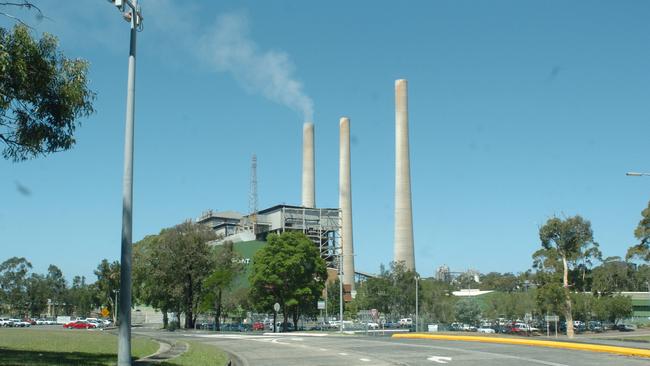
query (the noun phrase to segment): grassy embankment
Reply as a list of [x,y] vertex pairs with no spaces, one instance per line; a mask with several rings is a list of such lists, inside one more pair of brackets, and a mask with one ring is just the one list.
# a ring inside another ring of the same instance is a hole
[[188,351],[180,356],[159,364],[163,366],[204,366],[225,365],[229,359],[224,352],[213,346],[208,345],[196,342],[186,342],[190,345]]
[[[84,365],[93,366],[116,365],[117,339],[115,335],[100,331],[88,330],[36,329],[2,328],[0,332],[0,365],[28,365],[32,366],[51,365]],[[158,343],[147,338],[133,337],[132,342],[132,354],[136,359],[156,352],[159,347]]]
[[[0,366],[22,366],[67,365],[102,366],[115,365],[117,358],[117,339],[115,335],[107,332],[88,330],[35,329],[0,328]],[[227,361],[227,355],[215,347],[199,343],[189,342],[190,346],[187,353],[161,364],[165,366],[182,366],[225,365]],[[134,336],[132,340],[132,354],[135,359],[152,354],[158,350],[160,344],[148,338]]]

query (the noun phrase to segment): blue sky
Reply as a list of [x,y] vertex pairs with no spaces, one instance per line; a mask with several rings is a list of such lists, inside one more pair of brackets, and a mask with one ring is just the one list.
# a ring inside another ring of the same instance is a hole
[[[392,259],[394,167],[394,79],[408,78],[416,269],[430,276],[438,265],[447,264],[454,270],[523,271],[531,267],[531,254],[540,247],[537,230],[550,216],[580,214],[589,219],[605,255],[622,255],[634,241],[633,231],[650,196],[650,179],[625,177],[626,170],[650,170],[647,145],[650,132],[650,23],[646,22],[650,3],[643,1],[416,1],[403,3],[384,1],[332,1],[324,3],[289,1],[142,1],[146,27],[138,36],[134,210],[134,241],[199,214],[206,209],[247,211],[250,157],[257,153],[259,199],[261,208],[280,203],[299,204],[303,112],[297,99],[283,100],[266,87],[265,63],[241,63],[241,54],[225,61],[213,57],[224,43],[216,39],[222,19],[234,19],[250,47],[254,57],[276,60],[281,76],[292,82],[297,98],[311,98],[316,129],[316,204],[324,208],[338,205],[338,118],[351,117],[353,218],[357,270],[373,272]],[[56,34],[66,55],[90,60],[91,88],[97,92],[96,113],[83,121],[74,150],[20,163],[0,161],[0,259],[25,255],[42,272],[51,262],[60,266],[68,278],[78,274],[93,278],[92,271],[102,258],[118,259],[120,245],[122,164],[128,42],[128,25],[106,0],[76,2],[37,1],[49,19],[40,22],[26,18],[38,30]],[[30,195],[20,194],[18,185],[29,188]],[[250,74],[249,65],[262,67]]]

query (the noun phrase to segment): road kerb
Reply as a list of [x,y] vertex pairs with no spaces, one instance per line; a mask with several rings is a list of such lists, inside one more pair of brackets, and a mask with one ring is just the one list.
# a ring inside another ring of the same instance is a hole
[[394,334],[391,338],[412,339],[421,339],[444,340],[490,343],[521,345],[564,349],[586,351],[616,354],[630,356],[650,358],[650,349],[642,349],[614,346],[592,344],[568,342],[551,341],[541,340],[491,337],[487,336],[464,336],[444,335],[424,334],[417,333],[413,334]]

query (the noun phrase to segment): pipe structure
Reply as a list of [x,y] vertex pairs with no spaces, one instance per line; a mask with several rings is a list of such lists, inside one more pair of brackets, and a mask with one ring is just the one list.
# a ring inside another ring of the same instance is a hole
[[395,80],[395,91],[396,151],[395,192],[395,204],[394,257],[394,262],[403,262],[406,270],[415,270],[414,246],[412,218],[412,205],[410,173],[409,141],[408,122],[408,109],[407,80],[403,79]]
[[314,146],[314,124],[310,122],[305,122],[303,126],[303,143],[302,186],[302,207],[313,208],[315,207],[315,169]]
[[340,137],[339,176],[339,205],[341,212],[341,238],[343,270],[343,284],[351,286],[353,292],[355,288],[354,277],[354,259],[352,213],[351,190],[351,169],[350,146],[350,120],[346,117],[342,117],[339,124],[340,130]]

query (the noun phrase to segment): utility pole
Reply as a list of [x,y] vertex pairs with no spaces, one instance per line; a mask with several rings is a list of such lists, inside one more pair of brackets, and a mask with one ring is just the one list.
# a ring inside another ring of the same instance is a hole
[[118,304],[118,295],[120,291],[119,289],[117,289],[113,290],[113,291],[115,295],[114,305],[115,304],[113,311],[113,317],[114,325],[117,325],[117,320]]
[[134,129],[135,101],[135,70],[136,40],[137,32],[142,29],[142,20],[141,9],[137,4],[137,0],[108,0],[119,9],[125,20],[130,23],[130,42],[128,62],[127,96],[126,101],[125,136],[124,155],[122,229],[121,239],[120,302],[119,317],[120,323],[118,335],[118,366],[131,366],[131,284],[132,244],[132,214],[133,180]]
[[341,334],[343,331],[343,282],[342,261],[342,253],[340,253],[339,256],[339,264],[338,262],[339,270],[339,305],[340,325],[339,329]]
[[416,301],[415,306],[416,310],[415,323],[416,321],[415,327],[416,332],[418,332],[419,322],[419,296],[418,298],[419,292],[418,294],[419,286],[419,276],[415,275],[415,289]]

